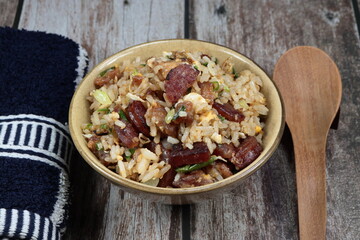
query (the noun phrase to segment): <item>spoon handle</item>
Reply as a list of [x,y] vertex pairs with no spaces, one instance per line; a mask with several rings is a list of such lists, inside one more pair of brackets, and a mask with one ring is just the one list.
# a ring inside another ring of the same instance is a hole
[[325,239],[326,233],[326,175],[325,171],[326,167],[325,161],[326,153],[325,151],[326,147],[326,138],[321,140],[307,138],[308,140],[300,139],[302,140],[294,140],[296,169],[296,176],[298,200],[299,229],[300,239],[307,240],[312,239],[320,240]]

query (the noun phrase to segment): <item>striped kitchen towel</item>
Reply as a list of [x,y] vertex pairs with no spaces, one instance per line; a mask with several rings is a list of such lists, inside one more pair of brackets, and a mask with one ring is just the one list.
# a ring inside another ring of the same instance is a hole
[[86,51],[73,41],[55,34],[6,28],[0,28],[0,96],[1,101],[0,114],[0,239],[60,239],[65,230],[68,213],[69,197],[69,163],[73,148],[67,125],[68,109],[75,85],[82,79],[87,67],[87,56]]

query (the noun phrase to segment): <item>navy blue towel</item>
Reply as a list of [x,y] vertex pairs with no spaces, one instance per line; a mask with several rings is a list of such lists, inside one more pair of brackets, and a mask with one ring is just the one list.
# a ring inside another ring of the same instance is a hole
[[0,28],[0,97],[1,101],[0,114],[0,238],[19,239],[60,239],[61,235],[65,230],[68,213],[69,193],[68,165],[73,148],[67,125],[68,109],[75,86],[82,78],[86,70],[87,64],[87,54],[78,44],[71,40],[58,35],[24,30],[16,30],[9,28]]

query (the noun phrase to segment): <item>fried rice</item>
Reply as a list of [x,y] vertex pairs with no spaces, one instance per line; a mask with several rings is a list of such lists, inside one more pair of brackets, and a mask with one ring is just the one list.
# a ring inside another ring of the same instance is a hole
[[[250,164],[239,165],[239,153],[246,138],[255,137],[257,144],[261,146],[265,118],[268,112],[265,98],[261,91],[262,81],[258,76],[246,69],[236,69],[230,58],[220,63],[216,57],[200,52],[175,51],[177,52],[165,52],[161,55],[145,59],[138,57],[132,61],[121,62],[100,73],[94,83],[96,88],[90,92],[88,98],[91,113],[90,122],[82,126],[82,131],[90,149],[106,167],[124,177],[152,186],[175,187],[194,187],[218,181],[235,173]],[[194,150],[195,143],[204,143],[211,158],[187,164],[185,156],[181,167],[171,163],[171,152],[174,148],[182,146],[178,149]],[[194,80],[184,85],[178,76],[189,73],[195,75]],[[227,156],[218,151],[219,146],[231,146],[231,154]],[[158,183],[167,178],[166,174],[170,175],[170,182],[164,185]],[[180,170],[185,167],[195,170],[185,171]],[[184,73],[179,70],[181,65],[184,69]],[[247,152],[254,147],[248,147]]]

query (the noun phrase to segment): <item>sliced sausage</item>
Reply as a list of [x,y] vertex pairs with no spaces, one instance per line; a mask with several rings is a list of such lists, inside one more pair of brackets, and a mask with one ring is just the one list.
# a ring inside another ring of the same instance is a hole
[[199,71],[195,69],[192,65],[186,64],[182,64],[170,70],[166,77],[165,88],[166,96],[169,101],[173,104],[177,102],[187,91],[187,89],[191,87],[196,80],[197,77],[199,73]]
[[204,162],[208,161],[210,158],[210,152],[207,146],[204,142],[198,142],[193,144],[193,149],[184,148],[177,148],[172,150],[169,157],[169,163],[172,167],[176,168],[184,165],[193,164]]
[[109,71],[103,76],[101,76],[95,79],[94,84],[97,89],[100,88],[105,85],[109,85],[111,82],[111,80],[115,79],[116,76],[119,79],[122,75],[122,74],[119,69],[120,68],[116,68],[114,69]]
[[261,153],[263,149],[259,142],[257,142],[256,138],[252,136],[250,136],[245,139],[239,146],[236,150],[236,152],[234,156],[229,160],[235,165],[236,169],[240,170],[246,167],[254,161]]
[[136,75],[132,77],[132,82],[135,86],[139,86],[142,82],[142,81],[145,77],[141,75]]
[[92,137],[88,139],[87,145],[90,150],[94,153],[95,153],[97,149],[96,148],[96,143],[99,142],[100,142],[101,137],[96,135],[93,135]]
[[144,134],[145,136],[150,137],[150,129],[148,125],[146,123],[145,115],[147,110],[141,102],[142,101],[134,101],[130,103],[127,109],[127,112],[130,120],[137,130]]
[[216,96],[214,92],[214,88],[212,83],[210,82],[203,82],[205,83],[200,83],[199,86],[201,90],[201,95],[211,104],[212,104]]
[[216,109],[219,114],[225,118],[230,121],[240,122],[244,120],[245,118],[245,116],[239,111],[235,109],[232,105],[228,103],[224,104],[220,104],[216,102],[214,102],[212,106]]
[[216,168],[223,178],[226,178],[232,176],[233,174],[231,170],[231,169],[227,163],[220,161],[216,161],[214,165],[215,169]]
[[159,181],[159,182],[157,186],[158,187],[171,187],[174,180],[175,176],[177,173],[172,166],[163,176]]
[[229,144],[218,144],[213,153],[215,155],[220,156],[226,159],[230,159],[235,153],[235,146],[231,143]]
[[165,122],[165,118],[167,114],[165,108],[159,105],[158,106],[152,107],[148,109],[146,114],[147,118],[152,119],[152,120],[161,132],[169,136],[175,137],[176,139],[177,135],[177,125],[176,125],[172,123],[168,124]]
[[99,77],[95,79],[94,84],[97,89],[102,87],[102,86],[110,84],[111,79],[109,77],[105,76],[101,77]]
[[179,179],[173,182],[172,184],[174,187],[185,188],[189,187],[202,186],[208,184],[215,182],[214,181],[210,175],[204,173],[204,171],[200,170],[196,170],[185,174],[182,174]]
[[125,128],[121,129],[119,126],[115,125],[114,126],[115,133],[122,145],[128,148],[134,148],[138,146],[139,144],[138,134],[137,130],[133,127],[131,123],[127,121],[122,121],[126,124]]
[[87,145],[88,147],[95,155],[103,165],[108,166],[112,164],[112,163],[105,161],[105,158],[109,156],[109,153],[106,153],[102,150],[100,150],[96,149],[96,145],[99,141],[100,142],[101,137],[96,135],[95,135],[88,139]]

